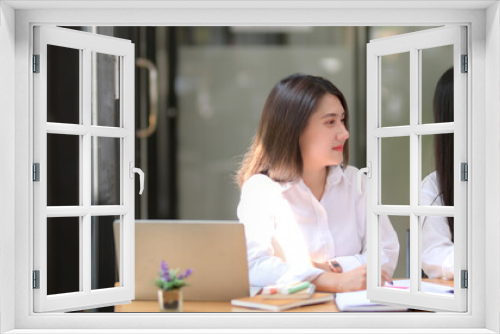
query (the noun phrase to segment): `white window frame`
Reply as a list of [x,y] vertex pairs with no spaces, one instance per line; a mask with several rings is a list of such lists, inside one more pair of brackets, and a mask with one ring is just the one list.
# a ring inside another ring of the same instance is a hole
[[[460,163],[467,163],[467,130],[465,121],[468,107],[467,94],[467,79],[474,69],[469,67],[467,73],[461,73],[461,56],[468,54],[466,32],[465,26],[453,25],[373,40],[367,45],[367,150],[368,154],[367,165],[371,167],[367,181],[367,218],[368,252],[367,296],[371,300],[383,303],[403,305],[425,310],[443,310],[464,312],[467,308],[467,289],[461,289],[460,269],[467,270],[467,220],[467,183],[460,180]],[[424,216],[453,216],[455,221],[454,238],[454,295],[429,294],[420,290],[420,283],[422,279],[421,260],[421,222]],[[422,124],[422,50],[441,47],[447,45],[453,45],[452,61],[454,68],[454,122],[427,124]],[[420,205],[421,193],[421,166],[421,135],[452,133],[454,138],[454,206],[424,206]],[[380,215],[408,216],[410,223],[410,260],[410,280],[410,290],[392,289],[380,286],[381,268],[381,240],[379,225]],[[409,53],[409,76],[410,88],[409,125],[384,127],[381,123],[383,110],[381,110],[382,56]],[[409,138],[409,205],[386,205],[381,202],[382,170],[382,139],[391,138]]]
[[[500,108],[500,15],[497,1],[431,2],[395,2],[373,1],[368,2],[346,1],[317,2],[313,1],[231,2],[123,2],[91,1],[67,2],[32,1],[22,2],[3,0],[2,5],[0,37],[8,36],[0,51],[0,66],[7,75],[0,77],[0,99],[2,118],[0,136],[7,136],[0,143],[2,166],[11,175],[0,174],[0,179],[7,186],[1,190],[0,212],[9,219],[0,223],[0,266],[2,283],[0,293],[0,324],[2,331],[16,329],[18,334],[30,329],[30,333],[57,328],[66,333],[78,328],[86,328],[93,333],[109,332],[113,327],[143,334],[148,329],[171,327],[166,332],[175,332],[175,328],[190,328],[197,332],[212,328],[212,332],[236,332],[235,328],[254,328],[256,332],[283,332],[283,328],[295,328],[294,332],[305,332],[304,328],[319,332],[343,332],[341,328],[357,328],[360,333],[414,332],[417,327],[421,332],[452,333],[487,333],[498,332],[500,328],[499,305],[499,256],[488,256],[488,266],[485,265],[485,252],[499,254],[500,180],[500,154],[498,150],[500,117],[497,112]],[[189,314],[169,315],[167,322],[163,314],[34,314],[31,285],[33,213],[31,171],[33,120],[30,100],[32,83],[30,77],[31,62],[32,28],[36,24],[54,24],[84,26],[95,25],[320,25],[347,26],[351,25],[386,26],[406,25],[417,26],[433,26],[447,24],[468,25],[471,67],[476,70],[469,77],[469,109],[468,130],[472,135],[468,145],[471,180],[468,192],[469,203],[468,218],[474,228],[468,230],[471,255],[468,263],[469,273],[469,312],[463,313],[335,314],[220,314]],[[110,8],[115,10],[96,10],[97,6]],[[16,131],[1,133],[10,126]],[[133,9],[116,9],[121,5]],[[15,183],[9,180],[14,173]],[[15,196],[13,202],[8,196]]]
[[[134,299],[135,291],[134,251],[135,241],[134,179],[129,176],[133,167],[135,151],[134,74],[135,49],[133,44],[127,40],[68,29],[43,25],[34,27],[34,53],[39,55],[39,73],[33,74],[34,88],[34,162],[40,164],[40,180],[33,185],[34,197],[34,270],[39,270],[39,289],[34,290],[34,312],[65,311],[79,310],[128,303]],[[47,217],[79,217],[79,257],[79,277],[79,291],[52,295],[47,295]],[[48,77],[47,54],[48,45],[70,48],[79,52],[80,62],[79,90],[80,94],[79,110],[80,124],[51,123],[47,121],[47,91]],[[79,172],[80,178],[79,205],[71,206],[47,206],[47,134],[65,134],[79,137]],[[120,260],[120,287],[91,290],[91,218],[100,216],[120,216],[121,255]],[[119,57],[120,124],[115,127],[92,125],[92,86],[91,73],[93,52]],[[91,143],[94,138],[119,138],[120,174],[120,203],[116,205],[91,205]]]

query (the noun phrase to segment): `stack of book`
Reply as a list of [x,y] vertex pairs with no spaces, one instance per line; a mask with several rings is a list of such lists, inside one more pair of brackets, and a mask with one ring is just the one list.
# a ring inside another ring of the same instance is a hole
[[236,306],[261,309],[269,311],[282,311],[293,308],[302,306],[315,304],[333,301],[333,294],[329,293],[315,293],[315,285],[308,282],[296,282],[296,283],[284,285],[279,285],[264,287],[262,293],[253,297],[249,297],[231,300],[231,305]]

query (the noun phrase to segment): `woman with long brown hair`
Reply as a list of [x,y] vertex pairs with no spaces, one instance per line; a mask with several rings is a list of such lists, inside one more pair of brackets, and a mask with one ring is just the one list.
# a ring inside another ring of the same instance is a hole
[[[422,268],[429,278],[435,278],[454,279],[454,224],[453,217],[425,217],[422,228]],[[454,158],[454,147],[453,134],[440,134],[435,136],[434,146],[435,166],[436,170],[424,178],[422,182],[422,205],[433,206],[454,206],[454,174],[453,170]],[[454,122],[454,103],[453,66],[441,76],[436,86],[433,102],[434,119],[436,123],[447,122]]]
[[[349,116],[347,103],[341,91],[329,81],[321,77],[301,74],[294,74],[279,81],[271,91],[265,103],[257,133],[237,175],[237,180],[241,190],[241,198],[238,207],[238,217],[245,226],[251,286],[262,286],[299,281],[312,281],[319,291],[342,292],[366,289],[366,196],[358,194],[356,186],[357,169],[348,165],[348,126]],[[397,236],[387,216],[381,216],[380,225],[382,244],[382,284],[390,281],[398,260],[399,246]]]

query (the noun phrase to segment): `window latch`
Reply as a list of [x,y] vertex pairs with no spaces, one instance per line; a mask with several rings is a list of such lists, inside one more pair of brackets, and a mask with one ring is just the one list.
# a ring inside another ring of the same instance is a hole
[[129,164],[129,176],[132,180],[134,177],[134,173],[135,173],[139,174],[140,178],[140,189],[139,193],[141,196],[144,188],[144,172],[139,168],[135,168],[133,163],[132,160]]
[[357,187],[359,194],[362,194],[361,183],[361,178],[363,173],[367,174],[367,178],[371,178],[372,175],[371,170],[372,170],[371,166],[371,162],[370,161],[366,164],[368,164],[368,166],[359,170],[357,174]]

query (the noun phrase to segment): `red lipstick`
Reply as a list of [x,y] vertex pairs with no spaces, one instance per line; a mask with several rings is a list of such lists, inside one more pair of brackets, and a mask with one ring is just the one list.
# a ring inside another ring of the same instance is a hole
[[343,151],[343,145],[338,145],[340,146],[336,146],[332,148],[332,150],[339,151]]

